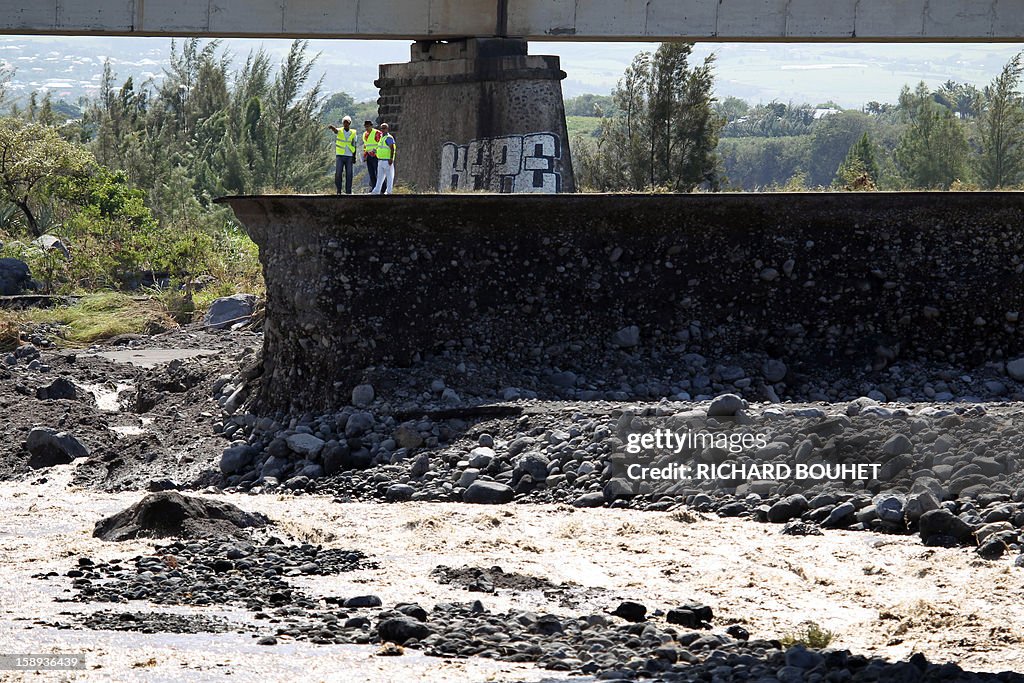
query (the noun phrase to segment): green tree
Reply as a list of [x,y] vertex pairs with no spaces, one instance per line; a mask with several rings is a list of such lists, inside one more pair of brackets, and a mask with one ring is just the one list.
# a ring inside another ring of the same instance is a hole
[[968,181],[968,162],[969,146],[961,123],[950,110],[935,102],[927,86],[922,81],[913,92],[906,85],[900,95],[900,108],[908,125],[898,142],[895,152],[895,161],[903,181],[907,186],[920,189],[949,189],[953,181]]
[[1024,107],[1019,89],[1024,66],[1022,59],[1023,53],[1018,53],[1004,67],[1000,74],[985,91],[984,106],[980,124],[981,157],[979,163],[979,174],[982,185],[989,190],[1019,184],[1024,176]]
[[0,119],[0,197],[12,203],[21,210],[32,235],[37,237],[43,234],[32,206],[36,202],[43,200],[56,181],[70,177],[82,178],[86,176],[94,161],[92,155],[79,146],[63,139],[54,128],[37,123],[11,118]]
[[324,102],[321,111],[320,120],[326,124],[338,124],[345,115],[353,116],[353,121],[356,126],[362,122],[356,122],[354,116],[355,106],[355,102],[352,96],[345,92],[337,92],[328,97]]
[[840,166],[850,150],[870,128],[872,122],[869,116],[861,112],[853,110],[846,110],[826,115],[815,121],[810,131],[811,141],[807,167],[808,181],[811,186],[827,187],[832,183]]
[[316,60],[306,58],[307,41],[294,41],[287,57],[281,66],[269,94],[267,110],[269,126],[268,137],[270,157],[270,183],[275,190],[290,187],[307,187],[316,183],[317,178],[324,178],[324,170],[329,167],[333,151],[326,141],[326,135],[317,115],[321,108],[320,81],[303,94]]
[[663,43],[654,54],[642,52],[631,62],[613,95],[615,113],[603,122],[601,138],[593,144],[580,147],[580,185],[601,190],[633,190],[662,188],[687,192],[701,185],[718,188],[718,161],[715,151],[723,120],[713,112],[713,56],[708,57],[701,65],[693,67],[688,63],[693,45],[682,43]]
[[866,131],[857,143],[851,146],[846,157],[837,171],[834,186],[849,190],[869,190],[877,188],[880,175],[880,170],[876,159],[874,147]]

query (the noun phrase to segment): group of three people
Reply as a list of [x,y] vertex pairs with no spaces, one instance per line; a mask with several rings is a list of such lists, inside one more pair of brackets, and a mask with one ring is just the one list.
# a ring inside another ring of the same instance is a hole
[[[379,129],[375,129],[372,121],[366,119],[364,123],[363,144],[363,159],[365,160],[372,194],[391,194],[395,180],[395,163],[397,148],[394,137],[389,131],[389,123],[382,123]],[[342,179],[344,175],[345,194],[351,194],[355,155],[357,148],[357,132],[351,129],[351,117],[345,116],[342,121],[342,128],[331,125],[329,129],[336,134],[336,155],[335,184],[338,194],[342,194]]]

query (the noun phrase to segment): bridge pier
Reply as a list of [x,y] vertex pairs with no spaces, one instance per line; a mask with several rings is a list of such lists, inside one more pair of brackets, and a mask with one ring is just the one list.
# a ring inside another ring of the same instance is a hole
[[410,63],[381,65],[376,85],[380,90],[379,121],[389,123],[398,143],[400,159],[397,166],[402,183],[420,192],[481,190],[506,193],[544,193],[575,192],[575,188],[560,81],[566,77],[556,56],[528,56],[526,40],[499,38],[469,38],[450,42],[420,41],[412,45]]

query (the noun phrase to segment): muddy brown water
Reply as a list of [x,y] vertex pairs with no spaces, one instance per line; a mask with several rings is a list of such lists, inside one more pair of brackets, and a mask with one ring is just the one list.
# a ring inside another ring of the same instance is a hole
[[[1018,668],[1024,646],[1024,570],[1012,567],[1012,560],[982,561],[967,549],[924,548],[916,537],[830,531],[819,537],[781,536],[778,526],[733,519],[548,505],[478,506],[434,503],[336,504],[328,498],[226,495],[216,497],[278,520],[278,532],[296,540],[367,551],[381,566],[336,576],[291,578],[296,586],[312,595],[378,594],[386,605],[416,601],[428,609],[436,602],[482,600],[489,610],[526,609],[565,615],[607,611],[624,599],[638,600],[654,610],[697,599],[714,607],[716,629],[740,623],[755,637],[779,637],[810,620],[835,633],[832,646],[898,660],[920,651],[932,661],[955,661],[966,669],[994,672]],[[32,680],[203,681],[229,675],[232,681],[303,680],[414,681],[558,681],[558,677],[535,667],[480,659],[452,660],[428,657],[409,649],[402,657],[377,657],[375,647],[316,645],[284,639],[276,647],[257,646],[251,634],[149,634],[34,627],[33,621],[70,621],[62,612],[116,609],[224,616],[265,634],[244,610],[54,602],[70,595],[70,578],[32,579],[33,574],[68,571],[80,554],[99,560],[150,552],[149,542],[106,543],[91,537],[94,522],[140,499],[141,493],[108,494],[70,486],[74,464],[50,469],[47,483],[3,482],[0,491],[0,653],[82,652],[88,660],[88,671],[25,677]],[[436,566],[492,568],[544,579],[560,588],[473,594],[457,584],[441,585],[430,574]],[[0,672],[0,680],[21,680],[10,672]]]

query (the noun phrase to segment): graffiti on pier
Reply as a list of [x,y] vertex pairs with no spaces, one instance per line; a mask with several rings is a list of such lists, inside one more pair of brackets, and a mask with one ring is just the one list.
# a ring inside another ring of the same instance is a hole
[[544,132],[531,134],[475,139],[463,146],[447,141],[442,148],[438,191],[458,191],[481,190],[505,193],[557,193],[561,191],[561,174],[557,167],[562,155],[561,138],[554,133]]

